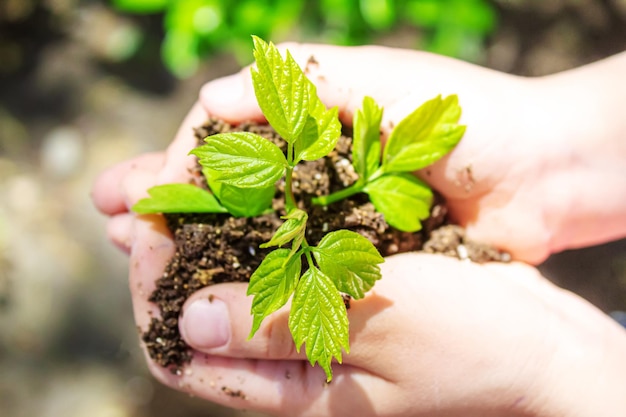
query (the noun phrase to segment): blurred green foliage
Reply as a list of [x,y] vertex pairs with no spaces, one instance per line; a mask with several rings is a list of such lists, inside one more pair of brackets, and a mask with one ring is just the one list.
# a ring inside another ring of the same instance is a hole
[[416,47],[422,49],[475,62],[479,58],[486,38],[495,29],[497,18],[495,10],[487,0],[245,0],[110,0],[117,11],[136,14],[163,14],[165,37],[162,44],[162,59],[170,71],[177,76],[183,78],[193,74],[202,58],[220,50],[233,51],[243,63],[250,59],[251,34],[278,41],[288,39],[312,40],[345,45],[360,44],[370,42],[378,35],[389,33],[402,26],[418,27],[421,36],[416,37]]

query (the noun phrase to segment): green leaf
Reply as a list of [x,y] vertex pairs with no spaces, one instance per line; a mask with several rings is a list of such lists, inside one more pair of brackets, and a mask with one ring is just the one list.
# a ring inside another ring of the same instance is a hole
[[261,136],[247,132],[236,132],[232,133],[223,133],[210,136],[205,139],[205,144],[194,149],[190,153],[197,156],[200,162],[211,174],[211,179],[242,188],[263,188],[273,186],[282,176],[287,166],[287,162],[280,148]]
[[362,108],[357,110],[354,116],[353,123],[353,159],[356,172],[365,180],[378,169],[380,162],[380,154],[381,150],[380,139],[380,127],[383,113],[383,109],[377,105],[373,98],[364,96]]
[[273,246],[282,246],[300,235],[304,236],[304,233],[308,217],[307,213],[300,209],[294,208],[286,216],[281,217],[286,220],[276,231],[269,242],[260,245],[261,248],[265,248]]
[[388,174],[382,176],[365,186],[364,190],[369,196],[377,211],[383,214],[388,224],[402,231],[409,232],[414,232],[421,229],[420,220],[428,218],[433,196],[429,186],[411,174],[403,173],[401,174]]
[[301,278],[296,288],[289,318],[289,327],[294,340],[297,351],[299,352],[303,343],[306,343],[306,355],[312,366],[317,362],[325,370],[328,383],[332,380],[331,360],[334,356],[340,364],[342,360],[342,347],[348,354],[349,350],[349,325],[345,306],[342,298],[330,278],[317,268],[311,267]]
[[131,209],[137,213],[143,214],[156,213],[224,213],[228,210],[221,205],[211,193],[199,187],[189,184],[166,184],[154,186],[147,190],[150,197],[139,200]]
[[383,168],[385,172],[405,172],[414,171],[425,167],[433,163],[452,150],[461,139],[465,131],[465,126],[457,124],[461,114],[461,109],[456,95],[451,95],[443,99],[439,96],[426,102],[398,124],[391,133],[384,150],[383,157]]
[[338,118],[338,107],[327,110],[323,103],[319,99],[316,94],[316,89],[311,82],[310,87],[312,92],[310,100],[313,104],[311,110],[301,136],[294,144],[295,150],[295,161],[305,160],[312,161],[319,159],[327,155],[334,149],[341,134],[341,124]]
[[276,249],[268,254],[250,278],[247,295],[254,295],[251,311],[253,318],[253,323],[249,338],[253,337],[265,317],[279,309],[286,303],[296,287],[301,270],[301,261],[299,257],[290,257],[290,251],[286,249]]
[[[254,217],[261,214],[271,206],[276,190],[275,186],[271,186],[262,188],[242,188],[227,184],[212,179],[207,175],[209,186],[222,205],[227,209],[229,213],[235,217]],[[205,170],[205,173],[210,173],[211,170]]]
[[274,44],[265,42],[253,35],[254,49],[254,54],[257,69],[251,69],[255,94],[260,108],[270,124],[288,143],[293,143],[303,130],[307,120],[309,105],[309,94],[308,79],[288,51],[284,61]]
[[361,299],[368,290],[372,288],[376,281],[381,278],[380,267],[376,265],[385,261],[371,242],[360,234],[347,230],[339,230],[325,235],[317,246],[312,249],[313,254],[322,272],[332,278],[338,290],[348,294],[356,299]]

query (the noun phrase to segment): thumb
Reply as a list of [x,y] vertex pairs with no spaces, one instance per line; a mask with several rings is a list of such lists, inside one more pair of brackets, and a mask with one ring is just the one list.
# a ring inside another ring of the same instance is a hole
[[[184,305],[182,314],[179,320],[179,328],[182,338],[195,350],[217,356],[266,360],[307,360],[303,349],[297,352],[288,324],[290,303],[266,317],[254,337],[248,339],[253,320],[251,313],[252,298],[246,295],[247,283],[223,283],[202,289],[193,294]],[[379,336],[387,334],[389,320],[393,320],[393,311],[390,299],[373,291],[362,300],[352,302],[349,311],[351,348],[350,353],[343,358],[345,364],[368,368],[379,352],[385,337]],[[357,341],[361,343],[351,345]]]
[[[338,106],[343,123],[351,123],[353,113],[361,104],[364,96],[371,96],[384,108],[387,122],[397,122],[426,100],[440,94],[458,93],[463,85],[454,74],[462,70],[467,75],[476,72],[478,67],[448,58],[418,51],[395,49],[377,46],[345,47],[325,45],[288,43],[277,46],[284,53],[287,48],[309,78],[317,86],[318,94],[327,107]],[[249,66],[236,74],[209,82],[201,90],[200,101],[209,114],[233,123],[249,120],[260,121],[264,120],[256,101]],[[390,127],[388,123],[383,123],[383,131]]]
[[[378,68],[372,66],[376,60],[372,53],[379,48],[372,47],[350,48],[324,45],[289,43],[276,45],[284,56],[287,49],[312,82],[316,85],[318,94],[327,107],[338,106],[344,122],[350,122],[352,113],[360,103],[364,95],[375,95],[377,89],[384,93],[385,88],[374,87],[370,77]],[[248,120],[263,121],[264,118],[256,100],[249,65],[236,74],[209,82],[200,91],[200,101],[208,113],[232,123],[236,123]],[[365,74],[361,71],[355,71],[355,64],[370,70]],[[384,54],[392,50],[380,50],[379,53]]]
[[295,352],[294,344],[288,328],[288,311],[284,308],[266,318],[265,322],[252,339],[248,340],[248,336],[252,327],[252,317],[250,312],[252,298],[246,295],[247,283],[226,283],[205,288],[193,294],[183,307],[183,312],[179,321],[179,330],[186,343],[196,350],[220,356],[247,358],[280,360],[285,359],[301,359],[305,356]]

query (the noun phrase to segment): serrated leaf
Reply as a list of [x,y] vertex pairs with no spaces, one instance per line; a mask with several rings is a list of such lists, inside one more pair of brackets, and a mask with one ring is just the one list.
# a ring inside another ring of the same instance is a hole
[[367,180],[378,168],[380,164],[380,155],[381,151],[380,138],[380,127],[383,113],[383,109],[377,105],[373,98],[364,96],[362,108],[357,110],[353,119],[353,158],[355,170],[361,178]]
[[465,126],[457,124],[461,114],[461,109],[456,95],[451,95],[443,99],[439,96],[426,102],[398,124],[391,133],[384,150],[383,157],[383,168],[385,172],[409,172],[423,168],[435,162],[453,149],[462,137],[465,131]]
[[307,119],[309,107],[309,96],[308,79],[288,51],[284,60],[273,43],[267,43],[253,35],[254,51],[254,57],[256,61],[256,69],[251,69],[252,76],[255,93],[259,106],[271,126],[289,143],[293,143],[303,130]]
[[150,197],[139,200],[131,209],[139,214],[160,213],[224,213],[228,210],[218,202],[214,195],[203,189],[190,184],[166,184],[154,186],[147,190]]
[[306,224],[308,217],[307,213],[300,209],[294,207],[286,216],[281,217],[286,220],[276,231],[269,242],[260,245],[261,248],[265,248],[273,246],[281,246],[296,238],[298,236],[304,236],[304,232],[306,228]]
[[301,278],[296,288],[289,318],[289,327],[294,340],[297,351],[300,351],[302,344],[306,344],[306,355],[312,365],[319,363],[326,373],[328,382],[332,380],[331,362],[334,356],[340,364],[342,360],[342,349],[349,353],[349,327],[346,309],[341,296],[330,278],[317,268],[311,267]]
[[362,299],[364,295],[381,277],[380,269],[378,264],[384,262],[384,260],[372,243],[360,234],[347,230],[339,230],[325,235],[316,247],[312,248],[313,254],[322,272],[331,277],[338,290],[348,294],[356,299]]
[[295,152],[295,160],[298,161],[302,160],[311,161],[319,159],[327,155],[334,149],[341,134],[341,124],[338,118],[338,108],[327,109],[317,96],[315,86],[309,82],[311,107],[310,112],[300,138],[294,142]]
[[365,186],[364,190],[369,196],[377,211],[383,214],[387,223],[399,230],[407,232],[414,232],[421,229],[421,220],[429,216],[429,210],[432,203],[433,195],[428,185],[421,181],[411,174],[403,173],[401,174],[388,174],[380,177]]
[[210,136],[205,139],[205,144],[194,149],[190,153],[197,156],[201,164],[210,172],[214,180],[242,188],[263,188],[273,186],[283,175],[287,166],[287,162],[280,148],[261,136],[247,132],[235,132],[231,133],[223,133]]
[[301,261],[299,257],[290,257],[290,251],[286,249],[276,249],[268,254],[250,278],[247,295],[254,295],[251,311],[253,318],[253,323],[249,338],[252,338],[260,326],[264,318],[282,307],[288,300],[296,287],[301,271]]
[[210,178],[210,170],[204,170],[210,188],[223,206],[227,209],[229,213],[235,217],[254,217],[261,214],[271,206],[276,190],[275,186],[271,186],[263,188],[242,188],[220,182]]

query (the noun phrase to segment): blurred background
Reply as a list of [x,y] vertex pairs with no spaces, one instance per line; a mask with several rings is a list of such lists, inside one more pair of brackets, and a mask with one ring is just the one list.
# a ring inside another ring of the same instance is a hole
[[[349,44],[373,43],[430,50],[510,73],[539,76],[585,64],[626,49],[626,0],[138,0],[0,0],[0,415],[7,417],[94,417],[239,416],[245,413],[223,409],[161,386],[148,375],[138,344],[126,281],[127,259],[106,241],[104,234],[105,219],[94,210],[89,199],[90,184],[101,169],[139,153],[162,149],[168,144],[204,82],[233,72],[251,60],[250,33],[276,42],[289,39]],[[587,298],[607,312],[626,310],[626,239],[606,245],[555,255],[540,267],[551,279]]]

